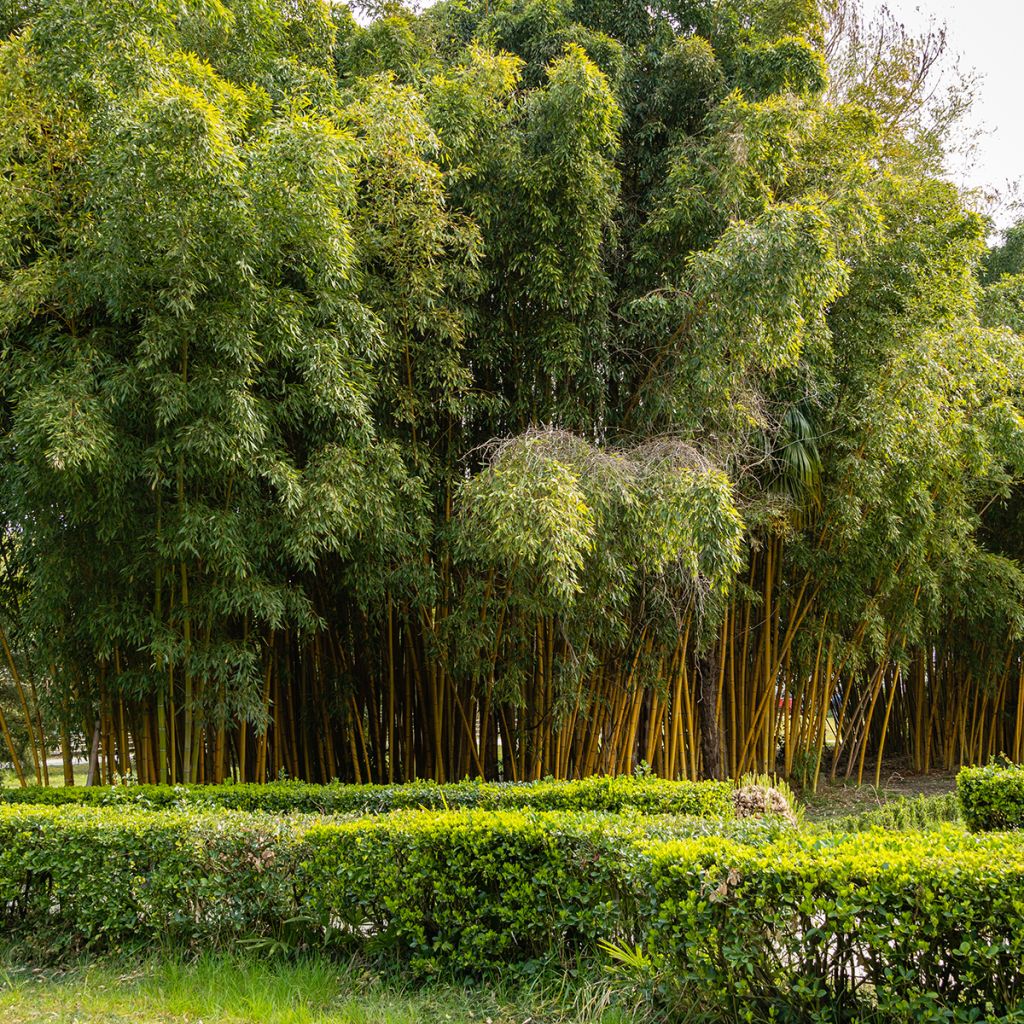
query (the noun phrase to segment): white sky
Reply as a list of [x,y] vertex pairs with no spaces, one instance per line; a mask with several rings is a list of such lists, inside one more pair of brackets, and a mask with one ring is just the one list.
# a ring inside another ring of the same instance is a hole
[[[962,69],[976,69],[982,76],[972,121],[984,131],[971,160],[957,161],[950,169],[954,177],[963,184],[998,194],[999,201],[990,211],[1002,226],[1014,220],[1019,212],[1013,208],[1015,185],[1024,182],[1024,125],[1021,114],[1024,107],[1024,56],[1020,47],[1024,36],[1024,0],[886,0],[888,8],[912,31],[925,29],[931,19],[947,23],[949,47],[960,54]],[[868,10],[879,9],[884,0],[865,0]]]

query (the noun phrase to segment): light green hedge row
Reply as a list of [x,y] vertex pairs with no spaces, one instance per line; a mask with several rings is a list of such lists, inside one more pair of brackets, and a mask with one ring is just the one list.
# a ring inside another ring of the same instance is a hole
[[654,997],[700,1007],[716,1020],[769,1019],[811,1021],[861,1019],[867,1013],[892,1021],[1007,1020],[1024,1007],[1024,835],[976,836],[949,827],[929,833],[810,837],[778,827],[727,821],[731,839],[706,835],[709,822],[528,811],[405,812],[338,823],[230,813],[9,806],[0,809],[0,910],[5,928],[51,949],[56,942],[115,945],[159,938],[211,947],[252,939],[338,945],[399,958],[421,974],[446,971],[484,973],[538,961],[601,958],[603,941],[630,950],[651,970]]
[[519,784],[470,781],[444,785],[428,782],[394,785],[309,784],[300,782],[206,786],[29,787],[0,789],[0,803],[107,806],[129,804],[150,808],[212,807],[253,812],[325,814],[376,814],[411,808],[443,810],[460,808],[517,809],[618,812],[629,808],[648,814],[694,815],[720,818],[733,815],[732,786],[729,782],[699,782],[673,781],[652,777],[593,777],[575,781],[545,781]]
[[648,921],[646,940],[658,966],[671,972],[681,989],[702,994],[725,1020],[856,1021],[1020,1021],[1024,1012],[1024,841],[1019,837],[976,837],[951,827],[927,833],[862,833],[814,841],[808,837],[755,850],[723,839],[661,844],[652,851],[645,916]]
[[1024,829],[1024,765],[1014,765],[1004,766],[991,764],[986,766],[961,769],[957,777],[957,791],[966,824],[974,831],[998,831]]

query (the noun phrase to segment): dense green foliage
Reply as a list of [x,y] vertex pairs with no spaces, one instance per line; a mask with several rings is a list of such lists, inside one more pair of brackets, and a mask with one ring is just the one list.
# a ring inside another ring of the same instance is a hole
[[1002,766],[995,763],[982,767],[962,769],[957,778],[957,791],[966,824],[974,831],[995,830],[1024,830],[1024,766]]
[[154,812],[135,809],[21,806],[0,807],[0,907],[11,934],[30,938],[41,950],[80,945],[109,946],[150,938],[215,947],[246,941],[282,948],[356,949],[396,957],[421,974],[455,970],[477,974],[557,960],[610,958],[668,1012],[683,1005],[703,1011],[707,1020],[765,1019],[837,1020],[876,1013],[887,1021],[965,1020],[982,1008],[988,1020],[1007,1020],[1024,999],[1023,840],[1015,834],[975,837],[961,830],[824,837],[737,823],[710,837],[696,821],[530,811],[406,811],[334,823],[227,812]]
[[569,782],[500,783],[466,782],[442,785],[426,782],[390,786],[298,783],[232,784],[217,786],[169,786],[14,788],[0,789],[0,803],[47,805],[137,806],[141,808],[222,808],[241,811],[274,813],[339,814],[347,813],[380,814],[405,808],[443,809],[470,808],[621,812],[627,809],[645,815],[660,814],[699,816],[722,820],[733,816],[733,786],[726,782],[680,782],[650,778],[590,778]]
[[877,772],[886,749],[922,768],[1024,754],[1024,553],[1003,526],[1024,473],[1024,355],[1019,284],[996,255],[984,267],[985,223],[939,173],[946,120],[924,114],[929,88],[911,39],[872,66],[862,37],[827,46],[840,5],[806,0],[610,3],[603,0],[440,0],[419,14],[396,2],[350,9],[321,0],[111,0],[83,5],[37,0],[2,7],[0,60],[0,747],[21,778],[45,781],[47,749],[89,747],[106,781],[130,773],[143,782],[461,780],[627,773],[643,760],[671,779],[776,770],[816,781],[833,735],[832,772]]
[[27,930],[52,953],[81,943],[120,944],[134,937],[154,939],[163,934],[183,942],[193,939],[213,947],[250,935],[260,935],[296,915],[293,884],[304,825],[297,819],[218,812],[149,812],[138,809],[19,806],[0,808],[0,905],[4,912],[5,931]]
[[[249,936],[280,936],[293,921],[305,942],[394,943],[424,969],[453,963],[468,971],[552,954],[566,936],[552,924],[572,909],[559,906],[563,898],[590,922],[578,938],[612,933],[611,905],[597,895],[622,868],[622,852],[647,837],[723,835],[760,845],[777,839],[786,827],[768,822],[714,822],[708,827],[698,819],[523,810],[403,811],[326,823],[313,816],[274,816],[195,808],[157,811],[137,807],[53,807],[18,805],[0,807],[0,904],[9,927],[54,948],[82,943],[114,944],[161,935],[214,947]],[[495,915],[519,913],[506,935],[489,935],[496,948],[455,949],[447,935],[432,948],[415,949],[414,930],[429,929],[438,902],[450,906],[450,929],[475,929],[488,918],[487,899],[498,905]]]

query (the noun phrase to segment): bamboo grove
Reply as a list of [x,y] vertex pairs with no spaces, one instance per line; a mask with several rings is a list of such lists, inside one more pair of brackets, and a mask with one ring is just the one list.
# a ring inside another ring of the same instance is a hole
[[662,776],[692,778],[777,769],[813,785],[823,776],[878,779],[884,757],[902,756],[917,770],[1024,754],[1024,595],[1020,519],[1024,450],[1021,256],[1013,240],[988,254],[985,222],[940,171],[958,110],[918,74],[936,39],[907,37],[881,61],[872,26],[848,0],[624,0],[440,0],[419,14],[396,3],[348,6],[312,0],[7,0],[0,11],[0,723],[0,756],[22,783],[48,780],[47,756],[89,753],[97,780],[183,781],[536,779],[649,769]]

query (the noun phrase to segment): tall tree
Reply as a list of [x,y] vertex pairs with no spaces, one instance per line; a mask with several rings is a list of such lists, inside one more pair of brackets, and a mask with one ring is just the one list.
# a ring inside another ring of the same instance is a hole
[[1024,758],[1019,552],[995,535],[1024,470],[1019,287],[1011,275],[979,288],[985,224],[939,174],[963,101],[936,83],[947,39],[861,20],[854,5],[803,0],[625,3],[596,0],[441,0],[420,14],[396,2],[348,7],[314,0],[118,0],[81,9],[41,0],[7,9],[0,55],[0,501],[5,525],[0,550],[0,745],[28,780],[49,746],[95,736],[101,774],[165,780],[497,777],[515,779],[631,770],[643,760],[668,777],[752,771],[879,773],[886,750],[949,766],[1003,749]]

